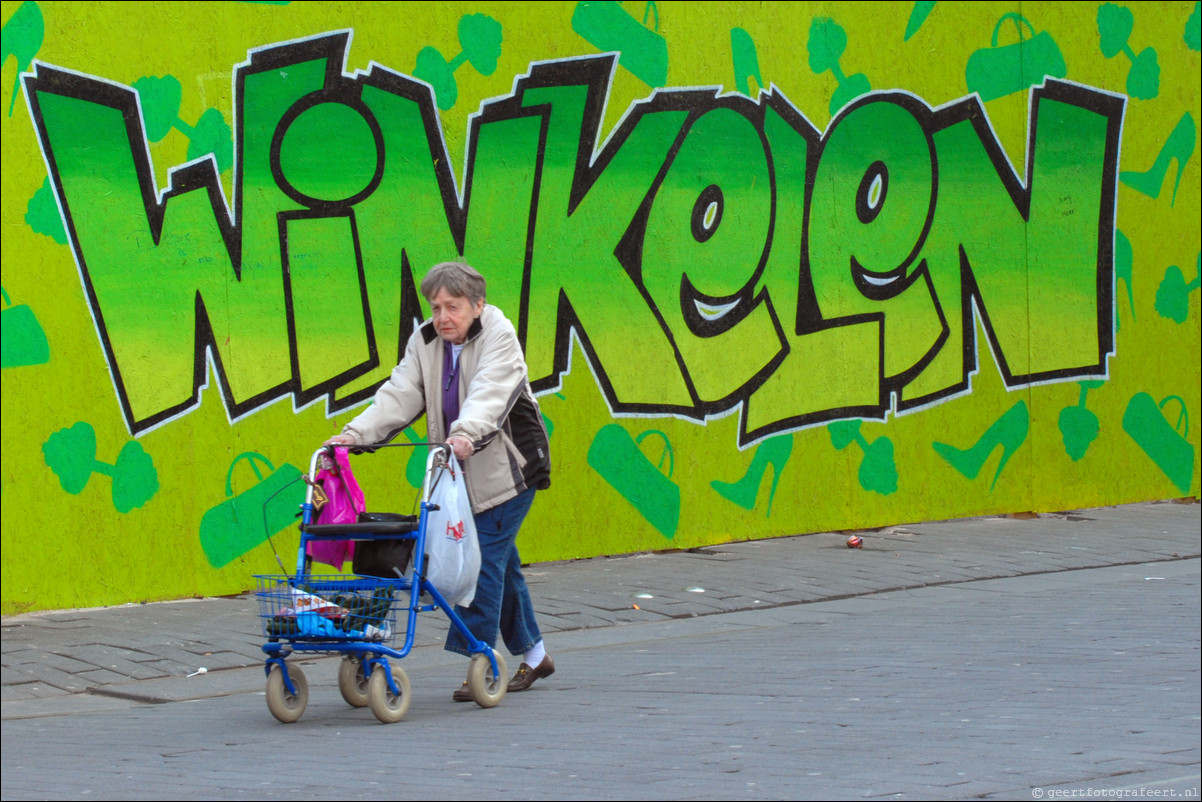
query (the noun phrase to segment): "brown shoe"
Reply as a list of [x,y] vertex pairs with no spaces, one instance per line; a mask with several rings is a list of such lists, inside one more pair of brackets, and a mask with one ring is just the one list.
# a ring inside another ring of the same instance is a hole
[[464,681],[461,687],[454,692],[452,697],[454,702],[474,702],[474,697],[468,686],[468,682]]
[[555,671],[555,666],[551,656],[547,653],[537,667],[532,668],[523,662],[512,679],[508,683],[507,692],[513,692],[526,691],[538,679],[551,676]]

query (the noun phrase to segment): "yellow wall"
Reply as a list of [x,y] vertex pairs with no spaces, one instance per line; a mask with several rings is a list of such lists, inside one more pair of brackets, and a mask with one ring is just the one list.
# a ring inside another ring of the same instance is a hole
[[[177,3],[28,2],[3,4],[3,613],[231,593],[295,561],[294,503],[312,450],[354,416],[395,362],[411,317],[426,308],[411,289],[433,262],[464,256],[489,276],[490,299],[519,324],[552,440],[554,484],[535,504],[519,541],[524,561],[542,561],[1024,510],[1067,509],[1199,494],[1199,3]],[[409,511],[416,495],[405,452],[395,449],[355,462],[370,508]]]

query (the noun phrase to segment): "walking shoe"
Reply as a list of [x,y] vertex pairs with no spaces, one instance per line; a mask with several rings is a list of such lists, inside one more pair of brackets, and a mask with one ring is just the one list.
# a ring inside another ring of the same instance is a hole
[[467,681],[464,681],[461,687],[454,692],[452,697],[454,702],[471,702],[475,701],[472,693],[468,686]]
[[533,668],[523,662],[508,684],[507,692],[518,692],[526,690],[538,679],[551,676],[555,670],[555,666],[551,656],[547,653],[537,667]]

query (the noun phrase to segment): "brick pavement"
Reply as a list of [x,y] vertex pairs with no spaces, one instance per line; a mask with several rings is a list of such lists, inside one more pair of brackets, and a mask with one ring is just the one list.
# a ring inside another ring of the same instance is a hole
[[[1152,502],[1016,518],[999,516],[897,526],[866,532],[863,549],[847,549],[843,532],[733,543],[694,549],[531,565],[526,574],[548,644],[553,650],[556,633],[772,608],[994,578],[1192,558],[1200,556],[1200,506],[1196,503]],[[104,697],[165,701],[228,693],[220,680],[225,671],[263,665],[262,634],[255,598],[246,596],[25,614],[3,618],[2,702],[5,720],[65,706],[98,705]],[[447,628],[442,614],[419,615],[416,647],[437,647]],[[199,677],[186,677],[203,665],[208,671]]]

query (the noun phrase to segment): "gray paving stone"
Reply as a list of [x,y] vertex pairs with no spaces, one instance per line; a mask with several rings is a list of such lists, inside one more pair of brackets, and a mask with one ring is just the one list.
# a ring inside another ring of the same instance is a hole
[[[141,799],[128,778],[153,774],[157,791],[196,797],[195,777],[206,777],[203,796],[226,798],[327,798],[335,787],[346,799],[395,796],[395,773],[381,774],[367,761],[383,733],[389,749],[412,748],[426,798],[462,798],[466,785],[529,798],[834,798],[899,795],[905,798],[1030,798],[1034,785],[1067,787],[1109,777],[1110,787],[1160,787],[1199,774],[1199,506],[1153,503],[1020,519],[994,518],[914,524],[865,533],[865,549],[847,550],[841,533],[735,543],[695,550],[535,565],[526,569],[541,623],[560,671],[492,712],[448,702],[466,664],[439,648],[448,625],[441,613],[419,615],[415,651],[405,662],[415,689],[414,707],[395,733],[374,727],[370,712],[346,708],[336,689],[337,657],[294,655],[310,679],[310,709],[297,725],[280,726],[263,710],[263,634],[253,596],[18,615],[3,620],[4,797],[47,796],[20,768],[32,761],[24,752],[44,736],[82,756],[58,781],[60,788],[105,788]],[[79,725],[105,715],[104,755],[89,753]],[[352,759],[316,766],[304,755],[331,742],[350,747]],[[178,741],[149,718],[169,709]],[[211,672],[188,680],[179,672],[205,665]],[[444,771],[457,751],[474,755]],[[538,728],[555,730],[556,738],[544,743]],[[455,750],[437,749],[454,733]],[[145,704],[188,699],[193,705]]]

